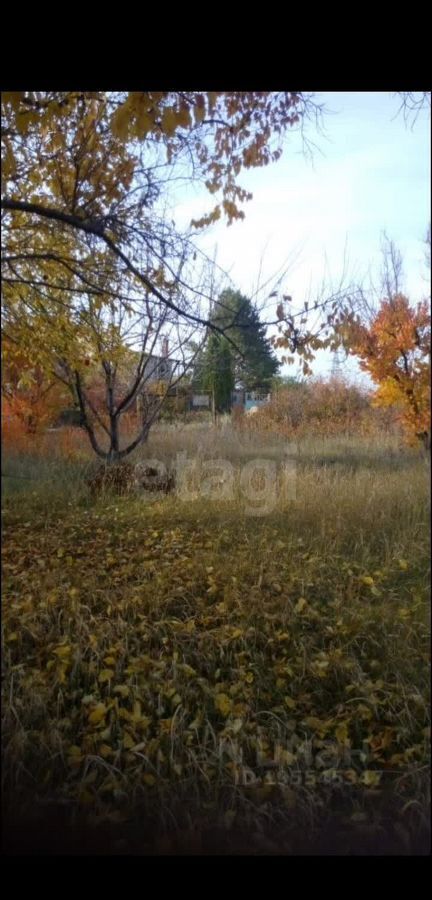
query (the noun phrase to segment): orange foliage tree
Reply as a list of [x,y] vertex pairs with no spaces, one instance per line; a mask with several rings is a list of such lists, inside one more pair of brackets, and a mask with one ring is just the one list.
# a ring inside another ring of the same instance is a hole
[[345,329],[344,341],[348,351],[359,358],[361,368],[367,373],[378,387],[374,399],[375,405],[385,407],[396,405],[401,423],[411,441],[419,441],[430,450],[430,353],[431,321],[429,305],[425,300],[412,307],[405,295],[399,293],[382,301],[378,311],[368,324],[356,322]]
[[54,378],[50,378],[40,367],[32,365],[24,353],[16,351],[13,359],[5,358],[2,373],[2,392],[3,400],[2,409],[3,415],[13,418],[19,421],[27,434],[35,434],[43,428],[54,422],[61,410],[71,405],[71,396],[69,391]]

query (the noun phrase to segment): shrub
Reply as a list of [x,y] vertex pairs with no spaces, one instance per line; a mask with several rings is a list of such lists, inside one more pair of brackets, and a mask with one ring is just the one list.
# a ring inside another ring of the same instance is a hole
[[390,409],[385,417],[372,406],[370,393],[356,386],[334,379],[328,381],[318,380],[280,389],[275,393],[269,403],[259,408],[252,418],[240,421],[241,425],[255,429],[273,431],[288,437],[301,437],[311,433],[323,436],[329,436],[341,433],[348,434],[368,434],[390,427],[394,422],[394,414]]

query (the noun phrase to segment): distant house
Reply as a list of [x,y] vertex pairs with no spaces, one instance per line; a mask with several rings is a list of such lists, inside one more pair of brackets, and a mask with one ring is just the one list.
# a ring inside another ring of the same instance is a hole
[[[146,399],[157,396],[161,397],[165,395],[172,396],[176,394],[177,386],[170,387],[172,380],[176,381],[180,370],[180,365],[179,361],[164,355],[151,355],[146,358],[142,374],[141,383],[130,406],[128,407],[129,411],[136,414],[139,422],[142,418],[147,407]],[[127,396],[137,377],[137,369],[141,356],[140,352],[132,351],[128,360],[122,364],[116,378],[116,399],[120,401],[122,397]]]
[[[253,407],[258,407],[263,405],[268,402],[270,398],[270,394],[263,390],[248,391],[238,388],[232,391],[231,398],[232,407],[243,408],[247,411]],[[191,409],[196,410],[211,409],[211,394],[192,394],[191,401]]]
[[179,362],[166,356],[160,356],[150,355],[145,363],[144,372],[144,379],[143,390],[145,391],[147,386],[156,382],[169,382],[172,378],[176,366]]
[[142,416],[144,405],[144,399],[146,395],[155,393],[163,395],[167,392],[170,395],[176,394],[176,387],[170,388],[169,386],[176,373],[176,367],[178,367],[178,361],[166,356],[160,356],[150,355],[145,363],[144,372],[144,380],[141,388],[138,392],[135,401],[135,407],[138,417]]

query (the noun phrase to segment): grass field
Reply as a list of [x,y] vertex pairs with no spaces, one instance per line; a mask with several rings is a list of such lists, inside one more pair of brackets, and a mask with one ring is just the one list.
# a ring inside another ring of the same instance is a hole
[[[199,461],[195,474],[198,496],[104,496],[92,502],[84,481],[92,464],[85,458],[65,461],[57,454],[5,453],[3,463],[3,800],[10,848],[35,852],[234,853],[428,853],[429,669],[429,467],[417,451],[401,449],[396,437],[309,439],[288,447],[281,440],[201,427],[154,429],[144,455],[172,464],[180,451]],[[236,473],[255,456],[274,463],[277,484],[263,515],[252,509]],[[199,488],[203,460],[221,457],[233,464],[234,487],[229,499],[201,495]],[[281,490],[280,468],[284,459],[290,459],[290,491]]]

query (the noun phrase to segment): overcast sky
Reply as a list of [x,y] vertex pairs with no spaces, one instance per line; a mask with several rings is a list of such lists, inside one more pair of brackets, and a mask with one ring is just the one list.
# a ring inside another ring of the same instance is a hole
[[[346,251],[350,273],[361,277],[371,268],[379,271],[381,234],[385,230],[398,245],[404,258],[406,292],[414,302],[429,293],[427,273],[424,262],[424,238],[430,218],[430,119],[427,112],[422,112],[414,124],[405,122],[396,97],[381,92],[334,92],[317,94],[315,98],[327,106],[323,133],[318,133],[311,123],[307,134],[314,144],[312,161],[303,154],[299,136],[289,136],[281,161],[261,169],[242,173],[240,184],[253,192],[253,199],[245,205],[246,219],[229,227],[221,223],[214,225],[200,242],[211,255],[217,247],[217,263],[228,271],[237,289],[250,296],[256,288],[262,256],[261,284],[278,271],[288,257],[292,261],[282,289],[297,301],[307,296],[311,286],[320,282],[326,270],[336,282],[341,272]],[[180,196],[174,212],[177,223],[182,226],[211,208],[211,196],[193,190]],[[321,353],[313,371],[323,375],[331,369],[331,356]],[[355,373],[356,367],[349,365],[349,371]]]

